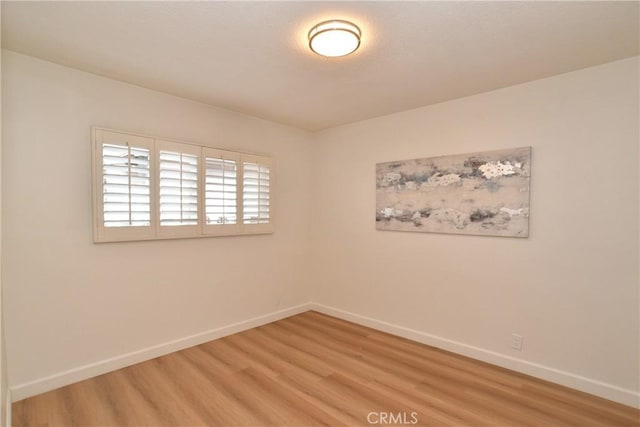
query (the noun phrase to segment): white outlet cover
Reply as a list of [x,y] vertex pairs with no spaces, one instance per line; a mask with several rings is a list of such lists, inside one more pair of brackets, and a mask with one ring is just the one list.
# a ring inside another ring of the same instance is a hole
[[523,339],[521,335],[517,334],[513,333],[515,334],[512,334],[511,347],[513,349],[521,351],[522,349],[522,343]]

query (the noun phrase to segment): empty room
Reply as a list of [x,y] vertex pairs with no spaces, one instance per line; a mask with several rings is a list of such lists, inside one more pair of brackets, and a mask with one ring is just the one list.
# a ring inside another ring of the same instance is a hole
[[1,12],[0,424],[4,426],[534,426],[640,426],[640,1],[172,1],[0,1]]

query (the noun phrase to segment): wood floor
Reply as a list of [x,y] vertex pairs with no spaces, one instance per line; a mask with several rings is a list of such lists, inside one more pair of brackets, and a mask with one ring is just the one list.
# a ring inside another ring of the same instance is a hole
[[13,426],[220,426],[243,425],[265,426],[360,425],[511,426],[596,426],[640,426],[640,411],[576,391],[310,311],[299,315],[110,373],[21,401],[13,404]]

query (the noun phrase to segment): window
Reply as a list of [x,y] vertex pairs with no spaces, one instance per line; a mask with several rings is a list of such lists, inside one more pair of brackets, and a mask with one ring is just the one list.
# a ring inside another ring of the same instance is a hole
[[239,232],[238,213],[239,209],[238,204],[239,197],[238,192],[240,188],[238,181],[239,175],[239,166],[240,154],[226,151],[203,148],[203,155],[205,159],[205,215],[204,234],[231,234]]
[[149,149],[124,145],[119,145],[104,143],[102,157],[103,165],[104,222],[104,227],[117,227],[150,226],[150,166]]
[[266,233],[273,232],[272,198],[272,160],[267,157],[211,148],[94,128],[93,156],[94,200],[94,240],[98,242]]
[[271,222],[271,214],[270,195],[271,181],[270,177],[271,171],[271,164],[270,159],[263,158],[256,156],[245,155],[243,159],[243,224],[257,230],[262,229],[268,229]]
[[102,241],[129,239],[145,239],[153,236],[151,224],[152,208],[152,181],[151,170],[153,146],[153,139],[102,130],[95,130],[95,160],[99,166],[93,168],[101,175],[95,179],[95,193],[94,210],[97,214],[94,229],[95,240]]
[[199,162],[201,147],[190,145],[156,140],[156,150],[158,154],[158,170],[159,206],[159,224],[157,232],[158,236],[191,236],[200,234],[199,229],[199,205],[198,200]]

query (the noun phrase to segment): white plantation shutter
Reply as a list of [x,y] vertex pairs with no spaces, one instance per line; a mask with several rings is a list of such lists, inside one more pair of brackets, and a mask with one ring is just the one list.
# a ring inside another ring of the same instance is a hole
[[243,228],[245,232],[270,232],[272,228],[271,191],[273,183],[271,167],[272,163],[270,158],[266,157],[250,155],[242,155],[242,162],[243,185],[242,190],[242,210]]
[[114,132],[99,130],[95,134],[94,153],[94,171],[99,173],[99,179],[95,179],[96,195],[93,208],[96,212],[95,227],[96,240],[121,240],[141,238],[151,236],[153,232],[151,220],[152,210],[152,185],[151,166],[153,146],[153,140],[146,138]]
[[226,235],[272,233],[273,229],[273,161],[269,157],[211,148],[97,128],[92,128],[93,218],[95,242],[109,242]]
[[158,189],[159,223],[158,234],[162,236],[186,236],[199,234],[199,177],[200,147],[163,141],[156,141],[156,149],[158,153]]
[[203,155],[205,163],[205,212],[204,233],[209,234],[232,234],[237,232],[239,219],[238,196],[239,162],[240,154],[222,150],[203,148]]
[[198,160],[197,156],[167,151],[160,151],[159,156],[160,182],[160,195],[159,199],[160,213],[160,225],[164,226],[185,225],[196,225],[198,220],[198,185],[197,174]]
[[104,227],[140,226],[151,226],[150,188],[150,149],[103,143],[102,148]]

